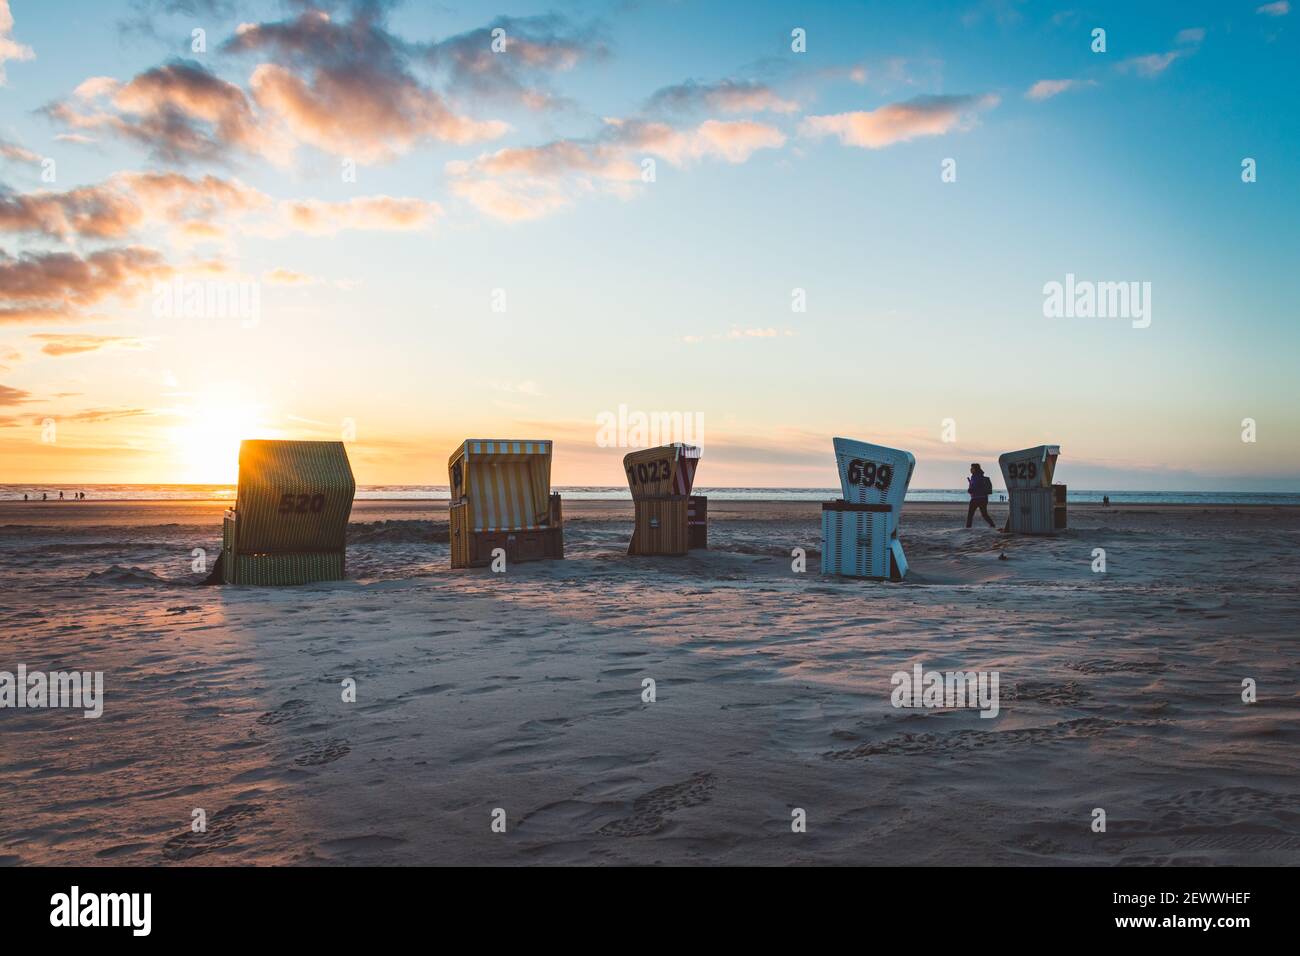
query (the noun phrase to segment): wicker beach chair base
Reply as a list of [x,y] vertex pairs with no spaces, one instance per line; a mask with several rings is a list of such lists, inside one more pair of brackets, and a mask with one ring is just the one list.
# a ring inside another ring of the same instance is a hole
[[1009,510],[1007,530],[1013,533],[1037,535],[1052,535],[1067,528],[1066,488],[1065,484],[1055,484],[1048,487],[1009,490]]
[[900,541],[892,531],[892,506],[883,504],[859,504],[838,500],[823,504],[821,569],[823,574],[897,581],[903,580],[907,572],[907,564]]
[[627,551],[629,555],[650,556],[657,555],[682,556],[690,550],[707,548],[707,496],[678,496],[640,498],[634,501],[634,532]]
[[223,547],[221,559],[221,581],[226,584],[271,586],[292,585],[345,579],[345,553],[341,550],[327,551],[260,553],[239,552],[236,548],[238,517],[232,513],[227,513],[223,525]]
[[449,509],[451,564],[453,568],[487,567],[492,563],[494,550],[503,548],[508,566],[513,563],[537,560],[564,558],[561,496],[554,494],[550,496],[549,527],[517,530],[475,531],[470,526],[470,509],[466,502],[453,502]]

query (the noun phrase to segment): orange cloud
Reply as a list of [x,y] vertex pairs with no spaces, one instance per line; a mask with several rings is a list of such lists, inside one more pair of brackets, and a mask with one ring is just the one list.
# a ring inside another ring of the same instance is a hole
[[436,202],[412,198],[377,195],[335,202],[304,200],[283,202],[280,207],[280,221],[293,229],[315,235],[331,235],[346,229],[379,230],[416,230],[425,228],[442,215],[442,207]]
[[395,83],[379,75],[318,73],[310,84],[283,67],[265,63],[255,69],[249,82],[259,105],[284,123],[297,139],[334,155],[351,157],[363,162],[385,160],[407,151],[414,144],[424,139],[461,144],[496,138],[509,129],[505,123],[493,120],[479,122],[452,112],[435,93],[412,81]]
[[598,189],[625,197],[641,178],[644,159],[659,158],[679,167],[703,159],[717,159],[731,163],[745,162],[758,150],[781,147],[787,140],[784,133],[772,126],[748,120],[734,121],[708,120],[694,127],[679,129],[667,124],[637,120],[609,119],[601,137],[593,140],[557,140],[540,146],[503,149],[468,162],[459,161],[446,164],[453,192],[495,218],[513,221],[535,219],[569,205],[578,196]]
[[1036,101],[1042,101],[1053,97],[1065,92],[1082,88],[1088,86],[1096,86],[1095,82],[1090,80],[1086,81],[1071,79],[1044,79],[1034,83],[1025,94],[1026,98]]
[[311,276],[283,268],[277,268],[263,272],[263,280],[271,284],[292,286],[313,284],[316,280]]
[[14,26],[14,20],[10,9],[9,0],[0,0],[0,87],[6,84],[5,62],[9,60],[22,61],[34,59],[35,55],[31,48],[13,39],[12,34]]
[[82,317],[81,310],[110,299],[132,301],[156,281],[170,276],[172,271],[157,251],[139,246],[97,251],[84,257],[71,253],[46,253],[24,254],[16,258],[0,253],[0,323],[43,321],[55,318]]
[[974,125],[977,113],[996,107],[1000,100],[995,94],[953,96],[925,96],[899,103],[886,105],[875,110],[806,117],[801,124],[801,133],[813,137],[835,135],[845,145],[871,149],[879,149],[921,137],[943,135],[954,129],[967,129]]
[[53,356],[80,354],[109,348],[140,349],[145,347],[144,340],[135,337],[80,334],[47,334],[33,334],[31,338],[45,343],[40,350],[44,353]]

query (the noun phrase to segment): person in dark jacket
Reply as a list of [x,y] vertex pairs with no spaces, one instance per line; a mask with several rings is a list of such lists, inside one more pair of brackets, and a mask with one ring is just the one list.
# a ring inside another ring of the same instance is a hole
[[992,491],[992,482],[983,472],[981,466],[977,463],[972,463],[970,467],[971,474],[968,480],[968,493],[970,497],[966,524],[966,528],[971,528],[973,519],[977,509],[990,527],[996,527],[988,512],[988,498]]

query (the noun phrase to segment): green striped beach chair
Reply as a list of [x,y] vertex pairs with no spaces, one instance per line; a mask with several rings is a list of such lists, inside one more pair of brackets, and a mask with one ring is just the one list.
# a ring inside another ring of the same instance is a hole
[[245,440],[241,443],[236,507],[225,512],[220,580],[226,584],[288,585],[345,578],[346,531],[355,492],[355,482],[343,442],[305,441]]

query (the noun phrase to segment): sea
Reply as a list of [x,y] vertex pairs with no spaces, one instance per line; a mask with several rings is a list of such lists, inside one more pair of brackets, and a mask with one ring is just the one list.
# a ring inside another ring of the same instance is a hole
[[[117,484],[2,484],[0,488],[0,500],[41,500],[43,495],[56,500],[61,491],[68,500],[77,492],[84,492],[87,500],[161,501],[172,500],[234,500],[235,485]],[[1274,492],[1222,492],[1083,490],[1070,487],[1069,500],[1076,503],[1101,502],[1105,496],[1114,504],[1256,505],[1300,505],[1300,493]],[[827,501],[839,496],[839,488],[789,487],[785,488],[697,487],[695,493],[721,500],[758,501]],[[448,500],[450,496],[448,485],[364,485],[357,488],[356,498],[362,500]],[[554,486],[553,490],[570,500],[631,500],[627,486]],[[966,502],[966,489],[916,488],[909,490],[906,500],[914,502]],[[993,498],[996,502],[1003,492],[995,491]]]

